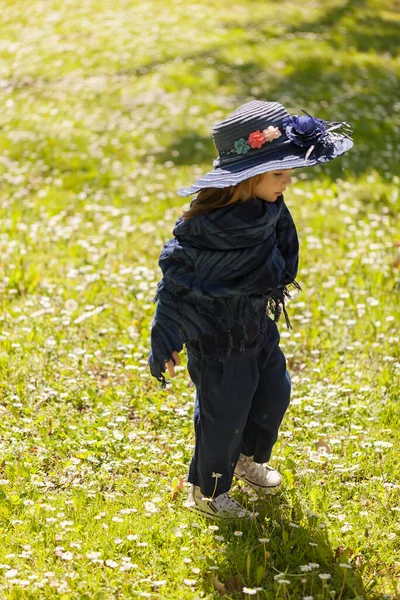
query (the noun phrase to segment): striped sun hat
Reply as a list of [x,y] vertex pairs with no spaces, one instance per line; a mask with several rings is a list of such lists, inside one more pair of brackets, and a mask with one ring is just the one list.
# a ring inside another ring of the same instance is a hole
[[253,176],[270,171],[310,166],[329,161],[341,155],[353,146],[352,131],[348,123],[327,121],[313,117],[303,110],[305,116],[290,115],[281,103],[254,100],[240,106],[225,119],[215,124],[212,131],[214,143],[219,155],[213,162],[214,169],[208,172],[189,187],[179,189],[177,193],[182,196],[188,196],[205,188],[223,188],[234,185]]

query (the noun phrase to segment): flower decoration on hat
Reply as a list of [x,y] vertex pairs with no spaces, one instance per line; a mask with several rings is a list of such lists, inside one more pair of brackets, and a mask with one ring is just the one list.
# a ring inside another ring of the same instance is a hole
[[[348,124],[344,122],[328,122],[311,116],[302,109],[306,116],[293,115],[285,117],[282,122],[282,127],[286,135],[292,142],[298,146],[308,148],[305,158],[307,160],[312,151],[316,149],[318,145],[322,144],[326,151],[333,145],[333,139],[330,132],[339,128],[349,128]],[[345,132],[341,132],[345,137],[349,137]]]
[[266,141],[266,139],[263,133],[259,130],[256,131],[251,133],[250,133],[248,137],[248,144],[249,144],[251,148],[261,148]]
[[246,140],[247,139],[241,138],[239,140],[235,141],[234,146],[237,154],[243,154],[247,153],[250,149],[250,147]]
[[263,133],[266,141],[272,141],[275,139],[279,138],[282,134],[278,127],[270,126],[268,128],[263,130]]
[[282,120],[282,125],[288,138],[294,143],[299,146],[304,146],[308,147],[321,138],[327,130],[325,121],[309,116],[301,116],[295,115],[286,117]]
[[221,155],[234,154],[246,154],[251,149],[259,149],[267,142],[271,142],[275,139],[279,138],[282,134],[278,127],[270,126],[262,131],[258,130],[250,133],[247,138],[241,138],[235,141],[232,150],[219,152]]

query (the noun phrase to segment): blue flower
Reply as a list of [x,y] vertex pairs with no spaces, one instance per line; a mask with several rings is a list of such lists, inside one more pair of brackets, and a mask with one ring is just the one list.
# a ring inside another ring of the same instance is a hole
[[239,140],[235,141],[234,145],[236,150],[238,154],[243,154],[247,153],[250,149],[250,147],[245,138],[240,138]]
[[325,121],[311,116],[301,116],[295,115],[285,117],[282,122],[282,125],[288,138],[294,143],[299,146],[308,147],[322,140],[327,130],[326,123]]

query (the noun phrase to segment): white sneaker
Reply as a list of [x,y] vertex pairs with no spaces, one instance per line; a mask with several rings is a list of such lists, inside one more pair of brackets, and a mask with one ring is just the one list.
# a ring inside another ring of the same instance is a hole
[[207,516],[215,518],[219,517],[226,518],[253,518],[253,513],[249,511],[238,502],[226,493],[221,494],[214,498],[205,498],[201,492],[199,486],[191,485],[188,496],[188,500],[183,504],[190,510],[202,513]]
[[261,490],[268,494],[274,493],[281,488],[282,478],[279,472],[271,467],[267,464],[255,463],[252,457],[246,457],[245,455],[241,454],[235,468],[234,474],[239,479],[243,480],[256,490]]

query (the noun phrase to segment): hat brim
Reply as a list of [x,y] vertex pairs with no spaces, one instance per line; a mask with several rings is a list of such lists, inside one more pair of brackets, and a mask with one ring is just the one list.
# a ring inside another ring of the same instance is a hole
[[329,154],[321,155],[317,157],[312,152],[306,162],[305,157],[307,149],[303,147],[298,147],[291,145],[291,154],[288,154],[287,148],[282,148],[281,157],[278,152],[272,160],[265,156],[259,156],[220,168],[215,168],[207,173],[189,187],[178,189],[177,194],[181,196],[188,196],[197,192],[204,188],[223,188],[235,185],[253,176],[271,171],[278,170],[309,167],[318,164],[328,162],[336,158],[353,147],[353,141],[351,138],[343,137],[336,140],[330,149]]

